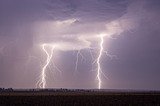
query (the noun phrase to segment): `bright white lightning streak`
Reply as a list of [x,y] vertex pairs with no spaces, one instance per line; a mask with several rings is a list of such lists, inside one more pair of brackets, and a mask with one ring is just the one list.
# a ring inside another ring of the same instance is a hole
[[53,55],[53,51],[55,47],[53,44],[51,47],[51,53],[48,53],[48,52],[45,47],[46,47],[46,44],[43,44],[42,47],[43,51],[46,53],[47,57],[46,64],[43,66],[41,74],[41,80],[39,86],[41,88],[45,88],[46,86],[46,69],[49,64],[51,61],[51,59]]
[[104,36],[106,35],[101,34],[100,37],[100,46],[99,44],[100,47],[99,54],[97,58],[97,73],[98,85],[98,89],[101,89],[102,82],[101,77],[101,73],[103,73],[101,69],[101,65],[100,62],[102,55],[102,54],[104,50],[103,46],[104,40]]

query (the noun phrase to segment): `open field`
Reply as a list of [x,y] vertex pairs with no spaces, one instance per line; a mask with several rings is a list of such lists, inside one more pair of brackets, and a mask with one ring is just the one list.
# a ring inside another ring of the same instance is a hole
[[24,105],[33,106],[50,106],[48,105],[55,106],[67,106],[65,105],[72,106],[70,105],[79,106],[98,106],[105,105],[103,106],[110,105],[135,105],[133,106],[140,105],[145,105],[149,106],[151,105],[160,106],[160,92],[146,91],[147,92],[137,91],[106,91],[82,90],[73,90],[61,89],[59,90],[26,90],[20,91],[16,90],[10,91],[1,91],[0,94],[0,106],[20,106]]

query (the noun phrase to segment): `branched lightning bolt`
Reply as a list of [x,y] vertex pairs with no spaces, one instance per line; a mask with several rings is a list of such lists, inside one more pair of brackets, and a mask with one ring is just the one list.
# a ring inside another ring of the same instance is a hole
[[99,44],[100,47],[99,54],[97,58],[97,73],[98,85],[98,89],[101,89],[102,80],[101,79],[101,73],[102,73],[100,61],[102,56],[102,53],[104,48],[103,47],[104,39],[104,35],[100,35],[100,46]]
[[107,34],[102,34],[98,37],[100,37],[100,41],[99,46],[100,48],[97,59],[93,62],[95,62],[96,60],[97,66],[97,75],[98,85],[98,89],[101,89],[102,83],[102,79],[101,78],[102,74],[106,79],[107,77],[103,72],[101,68],[101,59],[104,52],[108,57],[112,58],[110,59],[114,58],[118,58],[114,55],[112,55],[108,54],[108,52],[104,50],[103,43],[104,45],[104,38],[106,35]]
[[77,72],[78,68],[79,55],[80,57],[81,55],[82,61],[84,60],[85,62],[86,60],[80,50],[79,50],[76,55],[76,59],[75,68],[75,72]]
[[46,69],[49,64],[51,61],[51,59],[53,55],[53,51],[55,47],[54,45],[51,45],[51,52],[50,53],[46,50],[46,46],[48,45],[44,44],[42,46],[43,51],[46,53],[47,57],[46,64],[43,66],[41,74],[41,78],[39,82],[38,83],[40,84],[38,84],[40,88],[45,88],[46,86]]
[[[107,53],[107,51],[105,51],[103,46],[104,42],[104,36],[105,38],[106,34],[101,34],[98,36],[100,39],[99,48],[100,48],[98,53],[98,57],[94,60],[92,64],[95,64],[96,62],[97,66],[97,73],[96,77],[98,81],[97,87],[99,88],[97,89],[101,89],[102,83],[102,78],[101,80],[102,75],[106,78],[107,78],[105,74],[103,72],[101,68],[101,61],[103,53],[104,53],[108,56],[112,58],[115,57]],[[85,59],[81,53],[82,52],[78,51],[76,57],[75,72],[77,72],[78,67],[77,69],[78,66],[79,56],[81,56],[83,61],[83,59]],[[92,52],[89,50],[92,60],[93,60],[94,57],[93,56]]]

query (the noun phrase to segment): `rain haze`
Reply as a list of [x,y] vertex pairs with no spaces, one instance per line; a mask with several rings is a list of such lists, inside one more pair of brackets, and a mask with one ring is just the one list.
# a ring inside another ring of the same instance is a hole
[[0,0],[0,87],[9,88],[7,87],[18,88],[44,88],[41,86],[45,85],[45,88],[73,88],[95,89],[99,88],[104,89],[127,89],[160,90],[160,55],[159,57],[160,51],[160,1],[158,0]]

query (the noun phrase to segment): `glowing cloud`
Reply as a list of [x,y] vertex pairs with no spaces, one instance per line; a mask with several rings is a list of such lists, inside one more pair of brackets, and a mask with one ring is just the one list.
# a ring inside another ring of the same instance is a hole
[[[129,24],[132,23],[127,21],[129,20],[125,20],[125,21],[120,19],[113,21],[109,23],[99,23],[87,24],[83,24],[75,23],[79,20],[73,19],[67,19],[69,20],[59,21],[53,22],[53,24],[47,23],[45,24],[49,24],[49,28],[50,30],[46,32],[51,32],[46,38],[51,40],[47,41],[41,41],[40,44],[41,42],[43,46],[42,47],[43,51],[46,53],[47,57],[46,63],[42,69],[41,79],[40,88],[45,88],[46,84],[46,74],[47,67],[51,60],[53,53],[53,48],[54,50],[63,51],[78,51],[77,54],[77,58],[76,62],[75,71],[77,71],[78,63],[78,58],[80,51],[81,50],[85,49],[89,49],[94,48],[90,45],[92,45],[93,41],[99,42],[99,44],[98,57],[96,58],[97,64],[97,78],[98,82],[97,86],[100,90],[102,85],[102,81],[101,77],[103,73],[101,66],[101,61],[103,52],[108,53],[104,51],[103,45],[105,41],[104,42],[104,38],[105,36],[110,37],[112,37],[112,35],[118,35],[125,31],[126,30],[130,29],[129,26],[134,26]],[[44,48],[47,46],[51,47],[49,52]],[[99,30],[92,31],[89,29],[97,29]],[[89,30],[82,31],[84,28],[88,29]],[[45,27],[44,22],[42,26],[45,28]],[[99,28],[98,28],[96,27],[99,26],[101,27]],[[56,34],[56,36],[53,35]],[[52,41],[51,41],[52,39],[54,40]],[[107,54],[108,56],[110,55],[108,54]],[[53,27],[53,31],[52,29]],[[100,43],[99,41],[100,39]]]
[[[84,18],[69,18],[67,19],[42,21],[35,23],[35,43],[41,45],[46,45],[51,46],[50,50],[51,52],[53,48],[52,46],[54,45],[54,50],[61,51],[77,51],[75,66],[75,71],[79,70],[78,69],[78,62],[79,56],[83,57],[83,55],[79,52],[84,49],[88,49],[88,50],[92,49],[97,52],[97,58],[95,58],[97,67],[97,73],[96,78],[98,81],[97,86],[98,90],[102,88],[102,82],[101,75],[105,76],[102,70],[101,63],[102,58],[103,60],[103,53],[104,53],[108,56],[110,56],[104,48],[103,45],[105,41],[105,39],[109,38],[113,38],[115,35],[119,35],[123,33],[125,31],[129,31],[136,27],[136,18],[132,17],[128,17],[129,13],[128,15],[127,13],[116,19],[114,19],[110,21],[101,21],[89,22],[81,20]],[[41,88],[45,88],[46,82],[45,77],[47,68],[46,68],[50,61],[53,54],[53,52],[48,53],[44,48],[44,46],[42,48],[47,55],[47,62],[42,69],[41,82],[41,84],[45,86],[40,86]],[[130,11],[129,9],[126,11]],[[96,47],[93,46],[96,45]]]

